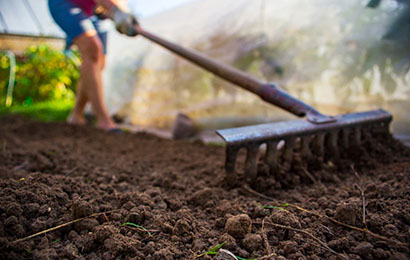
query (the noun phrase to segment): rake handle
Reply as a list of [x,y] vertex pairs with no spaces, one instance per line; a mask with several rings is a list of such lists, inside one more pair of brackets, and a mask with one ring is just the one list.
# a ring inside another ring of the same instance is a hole
[[300,117],[307,116],[309,121],[316,123],[326,123],[335,121],[333,118],[322,114],[310,106],[295,98],[271,83],[265,83],[246,73],[235,68],[222,63],[193,50],[190,50],[174,43],[168,41],[141,28],[140,26],[136,25],[135,28],[136,32],[147,39],[158,44],[176,54],[212,73],[220,77],[257,95],[264,100],[268,102]]

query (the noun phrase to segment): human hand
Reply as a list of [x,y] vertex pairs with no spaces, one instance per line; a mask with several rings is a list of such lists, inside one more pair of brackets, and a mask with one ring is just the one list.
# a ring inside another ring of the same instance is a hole
[[138,25],[138,21],[134,15],[123,10],[116,6],[114,6],[111,11],[110,14],[111,19],[113,20],[116,26],[116,28],[119,32],[128,36],[135,36],[138,34],[135,29],[135,26]]

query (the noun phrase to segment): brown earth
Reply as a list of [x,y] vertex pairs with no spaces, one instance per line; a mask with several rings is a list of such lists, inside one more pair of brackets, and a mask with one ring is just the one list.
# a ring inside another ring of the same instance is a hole
[[[410,253],[410,152],[388,135],[365,140],[363,147],[344,151],[341,167],[328,163],[321,167],[293,167],[289,174],[270,175],[263,164],[259,164],[259,178],[251,187],[240,183],[232,189],[224,179],[224,148],[219,146],[207,146],[198,141],[175,141],[161,139],[148,134],[108,133],[89,127],[70,126],[62,123],[47,124],[14,117],[2,117],[0,123],[0,259],[196,259],[232,259],[232,254],[244,258],[259,258],[271,254],[270,259],[410,259]],[[198,256],[224,241],[223,254]],[[17,240],[62,224],[68,225],[22,241]],[[102,213],[71,224],[70,221],[95,214]]]

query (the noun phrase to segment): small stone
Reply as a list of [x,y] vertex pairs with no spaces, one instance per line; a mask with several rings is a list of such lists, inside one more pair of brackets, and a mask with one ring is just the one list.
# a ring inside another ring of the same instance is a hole
[[295,228],[301,228],[301,225],[298,218],[292,213],[287,211],[279,210],[275,210],[271,213],[273,214],[270,216],[272,222],[278,224],[289,226]]
[[24,227],[20,224],[16,224],[12,230],[14,236],[15,235],[16,237],[20,237],[21,238],[25,236],[26,234]]
[[47,229],[47,225],[46,221],[45,221],[38,219],[36,220],[32,223],[31,223],[30,227],[32,231],[36,233],[44,230]]
[[392,254],[388,251],[386,251],[380,248],[376,248],[378,249],[375,249],[373,254],[375,259],[381,259],[379,260],[386,259],[390,259],[391,255]]
[[41,239],[41,240],[37,245],[37,249],[39,249],[40,250],[49,248],[49,241],[47,237],[45,236],[44,235]]
[[407,257],[404,253],[396,252],[394,253],[393,253],[390,259],[397,260],[408,260],[408,255]]
[[[48,249],[38,250],[34,250],[33,253],[33,259],[55,259],[59,259],[59,257],[55,249],[53,248],[46,248]],[[46,255],[46,258],[45,257]]]
[[165,249],[158,250],[160,251],[155,252],[152,258],[152,260],[173,260],[173,255],[169,250],[164,248]]
[[270,210],[268,209],[266,209],[262,207],[256,207],[255,210],[255,217],[265,217],[270,215]]
[[197,132],[197,130],[193,121],[193,120],[186,115],[185,114],[179,113],[176,118],[173,125],[172,132],[172,137],[175,139],[181,139],[188,138],[194,136]]
[[104,247],[109,251],[115,251],[117,249],[117,245],[116,241],[112,238],[111,237],[104,240]]
[[341,251],[345,250],[349,248],[349,240],[345,237],[342,238],[333,240],[328,243],[329,247],[337,251]]
[[42,215],[46,215],[51,212],[51,207],[50,209],[49,205],[45,204],[43,205],[39,208],[39,214]]
[[36,216],[39,211],[40,207],[41,206],[37,203],[31,203],[25,206],[26,210],[25,208],[25,214],[26,216],[31,218]]
[[186,220],[182,219],[178,220],[173,229],[172,233],[173,235],[177,235],[181,236],[186,235],[191,231],[192,231],[192,227],[191,226]]
[[12,216],[8,218],[4,221],[4,225],[7,227],[12,227],[18,224],[18,220],[16,216]]
[[154,254],[155,250],[155,243],[151,241],[147,243],[143,249],[144,255],[150,255]]
[[358,205],[360,205],[355,201],[349,201],[347,202],[343,202],[338,205],[336,209],[336,219],[340,221],[341,222],[351,225],[357,225],[361,213]]
[[23,212],[22,208],[16,203],[11,203],[7,209],[6,211],[9,216],[20,216]]
[[75,245],[71,243],[67,245],[63,248],[63,255],[69,258],[70,259],[75,259],[79,257],[78,250],[75,246]]
[[225,226],[226,221],[225,218],[217,218],[215,221],[215,227],[219,229],[224,228]]
[[135,224],[139,224],[143,221],[144,215],[139,212],[132,212],[128,217],[127,223],[128,222],[130,222]]
[[76,231],[72,230],[71,230],[68,235],[68,239],[71,241],[74,241],[78,239],[79,235]]
[[202,240],[203,239],[195,239],[192,244],[192,250],[195,252],[201,251],[201,250],[205,249],[206,245]]
[[189,203],[193,204],[195,206],[205,206],[205,205],[208,201],[212,199],[213,195],[213,190],[210,188],[205,188],[203,189],[198,191],[194,193],[190,199],[189,198]]
[[284,241],[280,243],[280,245],[284,250],[285,254],[288,255],[296,253],[298,250],[298,244],[294,241],[293,241],[287,240],[289,241]]
[[107,225],[102,225],[97,227],[96,228],[94,234],[94,240],[99,243],[103,243],[107,238],[111,237],[113,233],[119,231]]
[[251,231],[252,220],[249,216],[245,214],[241,214],[241,215],[234,216],[229,218],[226,222],[225,226],[225,230],[227,233],[231,235],[235,238],[240,238],[238,239],[244,238],[247,233],[248,235]]
[[243,247],[249,252],[251,253],[258,250],[262,248],[262,246],[263,240],[261,236],[257,234],[247,234],[243,240],[242,243]]
[[234,238],[230,235],[226,233],[222,235],[219,240],[219,243],[225,243],[223,247],[226,249],[233,251],[235,251],[237,246],[235,238]]
[[368,242],[362,242],[357,245],[357,246],[353,248],[352,252],[359,255],[363,257],[367,257],[368,256],[372,253],[373,249],[373,245]]
[[131,201],[128,201],[124,204],[123,204],[122,208],[127,210],[131,210],[133,208],[137,206]]
[[92,214],[93,213],[93,209],[89,203],[80,198],[74,198],[72,204],[72,215],[73,219],[76,219],[88,216]]
[[74,229],[78,232],[85,231],[83,230],[89,231],[93,231],[95,227],[99,225],[99,222],[95,219],[85,219],[81,221],[74,224]]
[[394,237],[398,234],[399,230],[398,229],[395,225],[391,224],[388,224],[383,227],[382,232],[385,236],[390,237]]
[[249,258],[250,255],[248,251],[247,253],[247,251],[243,249],[239,249],[238,251],[238,255],[243,258]]
[[165,222],[161,224],[161,231],[165,232],[163,233],[168,233],[168,234],[172,233],[174,228],[167,222]]
[[215,212],[218,217],[223,217],[227,214],[234,214],[234,211],[232,205],[229,201],[225,200],[222,200],[219,204],[215,209]]

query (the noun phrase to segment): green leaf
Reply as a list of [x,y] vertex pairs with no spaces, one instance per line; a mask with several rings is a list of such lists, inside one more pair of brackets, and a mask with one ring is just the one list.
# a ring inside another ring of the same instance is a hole
[[[288,211],[288,210],[282,207],[278,206],[272,206],[268,205],[266,206],[262,206],[262,208],[269,209],[275,209],[283,211]],[[288,205],[285,206],[284,204],[283,206],[287,207]]]
[[120,226],[130,226],[142,229],[142,230],[147,231],[147,232],[150,236],[152,235],[151,232],[150,232],[145,228],[141,226],[131,222],[127,222],[125,223],[124,223]]
[[206,252],[197,256],[198,257],[200,257],[206,255],[216,255],[221,247],[226,244],[226,242],[222,242],[224,243],[219,244],[214,247],[213,247]]
[[246,259],[238,256],[234,256],[239,260],[258,260],[254,258],[250,259]]

